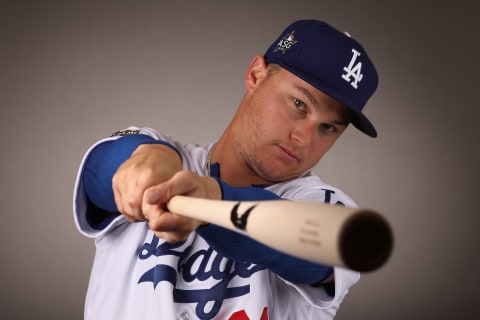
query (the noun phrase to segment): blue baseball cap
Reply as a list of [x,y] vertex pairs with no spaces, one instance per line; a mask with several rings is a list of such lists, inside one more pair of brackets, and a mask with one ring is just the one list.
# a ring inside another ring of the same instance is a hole
[[362,112],[366,103],[376,90],[378,83],[378,77],[375,67],[362,46],[348,34],[337,30],[325,22],[314,20],[300,20],[293,23],[287,27],[274,43],[269,47],[264,56],[268,64],[274,63],[279,65],[346,106],[354,113],[352,124],[358,129],[371,137],[377,137],[377,132],[373,125]]

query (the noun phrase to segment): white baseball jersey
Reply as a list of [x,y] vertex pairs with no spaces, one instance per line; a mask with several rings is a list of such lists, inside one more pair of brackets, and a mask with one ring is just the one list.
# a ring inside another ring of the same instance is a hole
[[[303,319],[332,319],[350,287],[359,280],[359,273],[334,267],[335,297],[328,295],[323,287],[315,287],[290,283],[263,267],[245,262],[231,261],[212,249],[202,237],[195,232],[190,235],[186,242],[170,244],[156,237],[145,222],[129,223],[121,214],[100,230],[93,228],[86,220],[88,206],[82,183],[82,169],[89,154],[97,145],[119,137],[110,137],[95,144],[86,154],[82,162],[77,178],[74,197],[74,215],[76,224],[81,233],[88,237],[95,238],[96,250],[85,305],[85,319],[117,320],[124,319],[184,319],[258,320]],[[270,191],[285,199],[335,203],[341,203],[352,207],[356,204],[340,190],[324,183],[312,173],[307,173],[298,179],[266,187]],[[156,139],[165,141],[175,146],[182,156],[184,169],[193,171],[201,175],[210,145],[180,144],[168,136],[160,134],[152,129],[130,127],[134,132],[148,135]]]

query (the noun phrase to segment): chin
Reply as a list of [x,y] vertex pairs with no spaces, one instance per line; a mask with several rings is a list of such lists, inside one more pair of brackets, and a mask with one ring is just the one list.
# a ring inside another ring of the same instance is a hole
[[269,168],[271,169],[263,170],[261,171],[262,175],[261,175],[263,179],[264,179],[271,182],[277,183],[289,180],[298,177],[300,174],[293,173],[292,170],[287,170],[284,168],[279,169],[277,168]]

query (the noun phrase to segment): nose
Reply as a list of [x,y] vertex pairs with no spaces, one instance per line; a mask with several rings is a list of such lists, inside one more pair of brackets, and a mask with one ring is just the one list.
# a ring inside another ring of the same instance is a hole
[[290,136],[291,139],[295,145],[300,146],[304,146],[309,144],[312,140],[315,134],[316,130],[316,124],[303,121],[295,126],[292,130]]

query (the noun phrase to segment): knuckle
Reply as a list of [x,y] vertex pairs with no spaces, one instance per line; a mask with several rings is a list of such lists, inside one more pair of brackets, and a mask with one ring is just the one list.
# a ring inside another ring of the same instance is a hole
[[127,207],[131,209],[132,210],[137,211],[140,207],[141,209],[141,203],[136,196],[130,196],[126,199],[126,203]]
[[117,185],[118,187],[118,179],[119,181],[118,175],[119,174],[115,173],[112,178],[112,186],[116,187]]
[[132,216],[124,214],[125,219],[129,222],[132,223],[136,222],[135,218]]
[[149,219],[148,222],[149,227],[152,231],[157,232],[161,232],[159,231],[160,229],[160,225],[158,221],[158,219]]
[[181,180],[188,181],[194,178],[198,175],[197,174],[191,171],[186,170],[182,170],[180,171],[179,171],[175,174],[176,178]]

